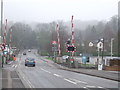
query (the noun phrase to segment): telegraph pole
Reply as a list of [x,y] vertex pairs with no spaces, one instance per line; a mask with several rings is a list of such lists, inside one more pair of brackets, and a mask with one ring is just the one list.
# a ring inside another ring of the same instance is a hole
[[111,57],[112,59],[113,51],[113,42],[114,38],[111,38]]
[[102,53],[102,63],[103,65],[103,61],[104,53],[104,38],[101,40],[103,44],[103,47],[102,50],[103,48]]

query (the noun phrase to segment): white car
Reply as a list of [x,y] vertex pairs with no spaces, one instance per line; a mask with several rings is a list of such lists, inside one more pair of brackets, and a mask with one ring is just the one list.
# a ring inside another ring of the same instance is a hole
[[63,58],[61,59],[65,60],[69,58],[69,56],[67,55],[65,55],[61,57]]
[[31,52],[30,48],[28,51],[29,52]]
[[67,62],[65,61],[70,57],[67,55],[66,55],[62,56],[62,58],[63,62]]

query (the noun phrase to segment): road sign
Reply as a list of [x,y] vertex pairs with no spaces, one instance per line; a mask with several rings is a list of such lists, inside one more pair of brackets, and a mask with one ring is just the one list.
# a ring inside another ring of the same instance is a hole
[[57,44],[57,42],[56,41],[52,41],[52,44]]
[[66,48],[66,51],[69,52],[76,52],[76,47],[72,45],[68,45]]
[[91,41],[89,44],[89,47],[93,47],[93,43]]

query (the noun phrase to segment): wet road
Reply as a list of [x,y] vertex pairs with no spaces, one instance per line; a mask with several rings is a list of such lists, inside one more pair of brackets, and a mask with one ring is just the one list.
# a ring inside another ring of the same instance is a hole
[[[119,82],[110,80],[97,77],[81,74],[73,72],[62,70],[55,67],[52,61],[46,61],[41,57],[38,54],[37,56],[36,50],[34,50],[30,51],[32,52],[24,51],[27,52],[27,55],[19,55],[18,60],[18,64],[11,66],[14,67],[15,67],[20,77],[26,88],[84,88],[88,89],[93,88],[100,88],[104,90],[104,89],[109,88],[118,88],[118,83]],[[26,57],[32,57],[36,59],[36,65],[35,67],[31,67],[25,66],[25,62],[24,62]]]

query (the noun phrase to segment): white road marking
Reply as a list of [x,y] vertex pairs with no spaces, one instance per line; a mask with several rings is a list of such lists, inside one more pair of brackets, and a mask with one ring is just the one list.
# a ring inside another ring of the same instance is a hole
[[61,77],[62,79],[62,76],[57,74],[52,74],[58,77]]
[[15,69],[17,66],[18,65],[15,65]]
[[88,86],[85,87],[91,88],[95,88],[95,86],[86,85]]
[[77,84],[77,83],[65,78],[63,79],[73,84]]
[[16,65],[12,65],[12,69],[14,66]]
[[52,73],[42,68],[39,68],[42,70],[48,73]]
[[24,82],[25,80],[31,89],[32,87],[27,81],[24,77],[22,77],[24,80]]
[[30,88],[34,88],[34,87],[31,83],[26,77],[25,79],[25,76],[22,71],[21,75],[22,73],[22,79],[23,77],[24,81],[26,81]]
[[102,88],[104,87],[98,86],[98,88]]
[[87,88],[88,87],[82,87],[88,90],[91,90]]
[[78,83],[82,83],[87,84],[87,82],[82,81],[70,78],[72,80]]
[[28,79],[28,83],[32,86],[33,89],[34,87]]

